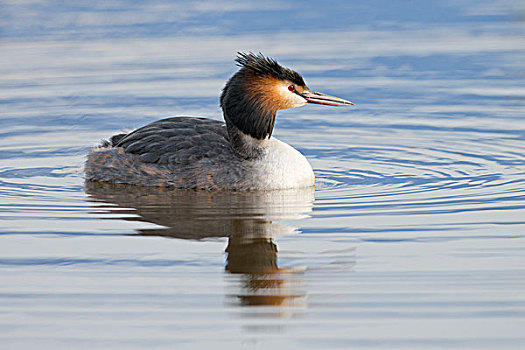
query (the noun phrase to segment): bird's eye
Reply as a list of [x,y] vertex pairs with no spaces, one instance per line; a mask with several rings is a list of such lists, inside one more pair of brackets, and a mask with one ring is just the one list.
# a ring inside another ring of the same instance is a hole
[[296,90],[295,89],[294,85],[290,85],[289,87],[288,85],[288,90],[292,92]]

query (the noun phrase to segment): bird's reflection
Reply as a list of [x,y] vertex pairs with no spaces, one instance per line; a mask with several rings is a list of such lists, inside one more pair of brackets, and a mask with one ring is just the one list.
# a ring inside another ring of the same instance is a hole
[[278,191],[252,192],[212,192],[185,190],[171,190],[123,185],[86,182],[85,189],[92,201],[97,202],[97,212],[115,214],[115,219],[149,222],[163,227],[159,228],[137,230],[140,235],[152,235],[195,240],[216,237],[228,237],[226,269],[233,281],[233,293],[228,296],[228,300],[245,305],[297,305],[303,302],[305,293],[300,291],[297,286],[301,284],[300,270],[287,268],[280,268],[277,263],[278,250],[273,240],[274,235],[296,232],[296,229],[280,221],[303,218],[311,211],[313,199],[313,188]]

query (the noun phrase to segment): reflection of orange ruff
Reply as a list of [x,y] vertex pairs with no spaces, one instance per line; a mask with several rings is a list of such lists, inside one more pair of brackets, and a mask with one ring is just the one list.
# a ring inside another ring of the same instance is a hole
[[242,305],[249,306],[283,306],[295,304],[292,300],[304,297],[301,295],[247,295],[245,296],[238,296]]
[[292,292],[294,283],[293,279],[289,279],[283,278],[289,274],[296,273],[297,270],[286,268],[280,269],[277,265],[277,248],[270,238],[263,237],[247,241],[245,240],[236,240],[231,236],[229,243],[226,249],[228,255],[227,258],[226,270],[234,274],[243,274],[240,280],[241,288],[241,292],[234,297],[243,305],[252,306],[288,306],[302,304],[296,300],[305,296],[303,294]]

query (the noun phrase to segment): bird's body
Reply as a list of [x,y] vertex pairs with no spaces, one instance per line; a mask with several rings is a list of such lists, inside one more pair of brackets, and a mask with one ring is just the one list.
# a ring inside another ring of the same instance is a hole
[[86,169],[87,178],[99,181],[148,186],[160,186],[195,189],[269,190],[273,189],[314,186],[314,176],[311,166],[303,155],[290,146],[274,138],[261,141],[262,155],[252,159],[243,159],[236,154],[229,141],[229,135],[223,122],[205,118],[175,117],[157,121],[122,137],[118,143],[95,149],[89,154]]
[[299,74],[280,66],[274,61],[261,56],[239,54],[237,61],[243,66],[229,81],[222,92],[221,103],[226,123],[206,118],[176,117],[159,120],[127,134],[116,135],[99,147],[91,150],[86,163],[86,180],[147,186],[161,186],[190,189],[225,190],[268,190],[314,186],[314,174],[306,158],[295,149],[271,136],[277,110],[296,107],[308,103],[347,105],[351,102],[313,92],[307,88]]

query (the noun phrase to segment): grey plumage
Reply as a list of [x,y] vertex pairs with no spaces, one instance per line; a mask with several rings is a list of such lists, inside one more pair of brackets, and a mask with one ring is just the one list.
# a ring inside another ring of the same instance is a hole
[[247,174],[252,172],[252,163],[237,156],[229,141],[229,135],[223,122],[205,118],[183,117],[174,117],[156,121],[125,135],[119,134],[111,139],[112,146],[102,147],[88,155],[86,166],[86,179],[88,180],[151,186],[162,186],[179,188],[224,189],[234,189],[247,190],[257,188],[257,183],[249,179]]
[[232,151],[228,139],[228,135],[223,122],[203,118],[181,117],[174,117],[156,121],[136,130],[120,139],[114,146],[121,147],[128,153],[138,155],[142,162],[172,167],[188,166],[199,160],[205,159],[211,161]]

